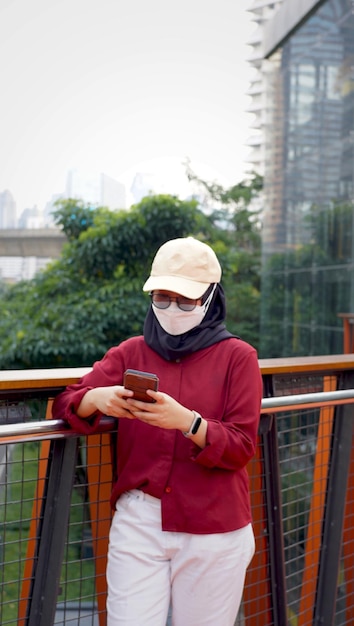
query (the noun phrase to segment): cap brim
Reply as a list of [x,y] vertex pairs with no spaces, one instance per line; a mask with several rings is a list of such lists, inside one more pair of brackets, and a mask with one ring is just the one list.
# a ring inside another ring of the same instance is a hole
[[143,287],[143,291],[165,290],[174,292],[188,298],[195,299],[199,299],[206,291],[209,287],[210,283],[199,282],[177,276],[150,276],[145,283]]

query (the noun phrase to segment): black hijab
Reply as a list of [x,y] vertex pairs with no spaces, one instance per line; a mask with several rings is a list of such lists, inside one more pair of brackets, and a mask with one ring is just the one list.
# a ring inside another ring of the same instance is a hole
[[[237,337],[228,331],[223,323],[226,315],[226,308],[224,291],[220,284],[217,284],[212,301],[203,320],[198,326],[183,334],[174,336],[168,333],[161,327],[154,313],[151,304],[146,316],[143,333],[146,344],[165,359],[169,361],[177,360],[199,350],[210,346],[231,337]],[[208,297],[214,285],[211,285],[203,296],[203,302]]]

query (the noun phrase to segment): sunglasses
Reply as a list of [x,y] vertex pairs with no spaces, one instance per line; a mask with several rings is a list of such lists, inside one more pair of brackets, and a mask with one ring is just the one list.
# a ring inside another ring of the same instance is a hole
[[193,311],[200,301],[200,299],[191,299],[181,296],[172,297],[166,294],[162,294],[157,292],[152,292],[148,295],[150,295],[151,300],[155,307],[161,309],[166,309],[170,306],[171,302],[176,302],[179,309],[183,311]]

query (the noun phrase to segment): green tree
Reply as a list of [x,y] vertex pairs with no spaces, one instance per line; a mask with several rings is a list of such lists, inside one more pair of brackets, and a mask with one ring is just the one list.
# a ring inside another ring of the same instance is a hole
[[[93,361],[101,357],[108,348],[135,334],[141,333],[148,300],[141,288],[148,275],[152,259],[159,246],[167,239],[194,234],[202,237],[208,226],[205,217],[197,208],[195,201],[182,201],[172,196],[162,195],[146,198],[128,211],[112,212],[105,208],[91,209],[78,201],[77,220],[73,201],[59,201],[56,213],[56,220],[68,235],[69,241],[64,246],[61,258],[51,264],[33,279],[8,287],[0,299],[0,332],[1,344],[0,365],[1,369],[18,368],[92,365]],[[87,218],[85,224],[81,222],[83,215]]]
[[[198,207],[196,200],[183,201],[171,195],[147,196],[129,210],[111,211],[104,207],[93,208],[73,199],[58,201],[55,214],[56,221],[67,235],[68,241],[64,246],[60,259],[52,263],[32,280],[6,287],[0,297],[0,336],[1,344],[0,365],[1,369],[90,365],[104,354],[108,348],[133,335],[141,334],[149,297],[141,291],[148,274],[152,260],[160,245],[171,238],[193,235],[209,243],[215,250],[224,269],[223,279],[229,304],[228,323],[231,331],[257,346],[258,334],[258,248],[255,215],[247,212],[245,200],[233,201],[234,205],[225,203],[207,214]],[[252,224],[247,226],[246,213]]]
[[54,214],[55,221],[62,229],[70,242],[78,238],[83,231],[93,225],[94,221],[94,213],[93,208],[89,205],[85,205],[82,200],[70,198],[68,199],[60,199],[56,201],[55,205],[57,208]]
[[258,348],[259,342],[260,311],[261,232],[260,219],[260,209],[256,207],[256,201],[259,197],[263,182],[263,178],[254,172],[249,179],[227,188],[222,187],[219,183],[205,181],[197,176],[191,168],[189,161],[185,162],[187,178],[196,184],[203,209],[207,214],[210,226],[209,235],[209,241],[219,257],[223,270],[222,282],[227,296],[227,325],[229,330]]

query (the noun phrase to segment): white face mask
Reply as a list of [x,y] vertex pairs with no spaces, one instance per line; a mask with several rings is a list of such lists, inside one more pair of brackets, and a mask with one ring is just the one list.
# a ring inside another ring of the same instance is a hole
[[212,299],[217,285],[215,284],[212,291],[203,305],[198,305],[191,311],[183,311],[179,309],[176,302],[172,301],[167,309],[159,309],[152,304],[152,309],[160,325],[168,334],[176,336],[185,333],[199,325],[204,318],[210,305]]

